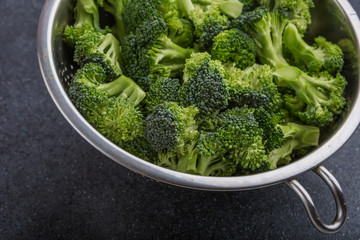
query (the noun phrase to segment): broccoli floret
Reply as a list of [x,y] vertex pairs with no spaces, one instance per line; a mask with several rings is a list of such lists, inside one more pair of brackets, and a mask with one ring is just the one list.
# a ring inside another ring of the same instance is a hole
[[100,120],[95,123],[94,127],[111,141],[119,145],[125,142],[130,141],[142,134],[143,128],[143,116],[141,112],[126,100],[119,98],[113,98],[108,105],[104,108],[100,110],[101,117],[99,118]]
[[223,31],[227,29],[229,25],[229,20],[226,16],[221,14],[218,4],[215,3],[207,6],[204,8],[198,5],[194,5],[191,0],[178,0],[178,4],[184,15],[190,19],[193,23],[195,27],[195,35],[198,39],[197,38],[198,47],[202,50],[206,50],[211,48],[213,42],[213,38]]
[[[109,83],[101,83],[107,76],[106,71],[100,64],[88,63],[83,68],[78,70],[74,77],[72,82],[72,86],[79,90],[86,89],[104,94],[109,97],[117,97],[128,101],[129,104],[136,106],[144,99],[146,95],[144,91],[132,80],[123,75],[117,79]],[[77,97],[81,97],[81,93],[74,95],[80,95]]]
[[103,30],[100,28],[99,17],[98,6],[94,0],[78,0],[75,9],[75,21],[74,25],[67,25],[64,30],[64,40],[68,45],[73,47],[81,36],[86,33],[90,31],[97,31],[101,32]]
[[154,1],[133,0],[129,0],[127,4],[125,9],[124,18],[125,25],[129,33],[136,33],[137,28],[141,26],[146,21],[152,17],[156,16],[157,17],[161,17],[161,13],[157,10],[157,6]]
[[230,101],[234,104],[239,107],[244,107],[257,108],[262,107],[266,109],[274,109],[280,100],[280,94],[278,93],[278,89],[273,79],[274,70],[268,65],[259,65],[255,64],[255,65],[244,70],[241,70],[235,67],[228,67],[227,71],[228,71],[227,85],[229,90],[230,96]]
[[140,0],[132,0],[127,3],[125,10],[124,19],[125,25],[129,33],[136,33],[137,28],[143,25],[143,23],[149,20],[150,18],[155,17],[163,18],[166,22],[168,18],[177,17],[179,14],[176,0],[146,0],[148,1]]
[[93,0],[77,0],[77,3],[75,9],[75,19],[74,28],[79,28],[88,25],[92,26],[94,29],[100,31],[99,16],[98,8],[98,4]]
[[174,76],[175,75],[171,72],[176,70],[175,69],[179,70],[183,68],[183,65],[179,65],[177,68],[175,65],[171,66],[168,66],[159,64],[154,68],[150,74],[143,77],[138,78],[136,82],[144,91],[148,92],[150,89],[152,83],[156,82],[158,78],[172,78],[169,76],[173,75]]
[[217,4],[221,12],[229,17],[236,18],[240,16],[242,12],[244,4],[238,0],[192,0],[193,3],[198,4],[204,6],[215,4]]
[[199,110],[201,116],[210,116],[216,114],[221,110],[225,109],[228,105],[229,93],[225,82],[226,74],[225,70],[221,63],[217,61],[211,60],[211,56],[207,53],[196,53],[198,54],[193,54],[191,58],[187,60],[184,72],[184,82],[180,89],[179,93],[180,103],[184,106],[196,106]]
[[131,140],[142,132],[142,114],[136,107],[141,101],[145,97],[145,93],[132,81],[124,76],[110,83],[100,84],[106,76],[106,71],[99,65],[90,63],[85,65],[82,69],[78,70],[71,83],[68,93],[73,102],[82,115],[101,133],[116,144],[121,144],[122,142]]
[[194,10],[191,13],[190,18],[194,24],[195,28],[195,36],[198,38],[197,41],[200,49],[205,50],[210,49],[213,43],[213,38],[223,31],[227,29],[229,25],[229,19],[225,16],[220,14],[220,11],[216,5],[209,5],[206,10],[196,6]]
[[153,17],[142,25],[142,27],[138,28],[136,35],[131,35],[126,38],[123,48],[124,57],[126,65],[126,71],[127,75],[136,80],[140,79],[147,76],[152,73],[156,73],[157,75],[168,76],[176,76],[184,69],[185,59],[189,58],[193,50],[189,48],[183,48],[176,44],[166,35],[167,29],[167,25],[161,18]]
[[[227,165],[230,169],[234,170],[234,165],[231,167],[229,160],[235,165],[238,172],[256,173],[276,169],[278,165],[290,163],[292,155],[302,149],[318,145],[320,130],[316,127],[308,126],[291,123],[285,125],[281,125],[283,117],[278,114],[270,114],[263,109],[234,108],[218,115],[217,117],[206,122],[206,135],[202,132],[200,138],[198,147],[200,156],[198,162],[203,155],[209,158],[204,158],[211,164],[219,162]],[[206,165],[207,161],[202,164]]]
[[309,147],[313,147],[318,146],[319,143],[320,131],[318,127],[304,125],[300,125],[295,123],[288,123],[285,125],[279,125],[279,126],[284,134],[284,137],[286,140],[282,146],[278,148],[273,150],[270,154],[271,169],[276,169],[278,165],[289,164],[293,159],[292,155],[298,151],[304,149],[308,149]]
[[136,30],[149,20],[154,17],[162,18],[168,25],[168,37],[175,43],[183,47],[189,47],[193,45],[194,31],[194,27],[190,21],[182,18],[181,19],[176,0],[152,0],[148,1],[136,0],[132,0],[127,4],[124,19],[129,32],[136,33]]
[[177,44],[182,47],[192,47],[194,42],[194,26],[191,21],[188,20],[183,18],[174,17],[172,18],[167,19],[168,27],[168,37],[176,44]]
[[68,25],[64,28],[63,39],[66,44],[71,47],[74,47],[81,36],[88,33],[89,32],[94,32],[94,28],[90,25],[87,24],[83,26],[78,28],[74,28],[74,26],[70,25]]
[[[291,95],[287,95],[287,98],[291,104],[290,111],[304,123],[321,127],[325,127],[333,121],[335,115],[340,114],[346,104],[346,100],[343,96],[344,89],[347,83],[344,77],[339,74],[335,77],[333,77],[325,71],[316,76],[310,76],[296,67],[288,66],[276,70],[275,74],[276,76],[275,80],[279,87],[286,87],[291,89],[295,92],[295,96],[291,99]],[[300,100],[304,103],[301,110],[296,101]]]
[[[209,142],[223,151],[219,151],[220,154],[235,163],[238,168],[245,169],[255,172],[259,172],[267,170],[269,168],[270,164],[269,160],[263,140],[263,131],[260,127],[253,114],[251,109],[243,108],[234,108],[218,115],[217,117],[208,121],[205,125],[210,126],[214,131],[215,136],[211,138],[214,142]],[[201,149],[204,149],[211,152],[212,148],[208,147],[210,143],[203,144],[201,141],[199,145],[200,151],[200,156],[205,152]],[[214,157],[218,153],[214,151]]]
[[288,93],[286,93],[282,95],[282,98],[284,102],[284,106],[290,111],[290,115],[292,112],[294,116],[295,115],[297,114],[295,113],[302,112],[305,106],[305,102],[297,96],[292,92]]
[[311,16],[310,11],[314,6],[313,0],[258,0],[261,5],[270,8],[270,10],[283,10],[288,12],[290,16],[290,22],[294,24],[299,30],[302,35],[307,29],[307,28],[311,23]]
[[243,5],[243,12],[253,11],[253,10],[259,6],[258,0],[237,0],[240,1]]
[[273,150],[277,148],[281,147],[285,140],[283,131],[282,130],[279,125],[280,124],[284,122],[284,115],[281,111],[274,113],[264,109],[265,108],[255,108],[257,109],[253,109],[253,113],[254,117],[258,123],[260,128],[263,130],[263,141],[265,148],[266,152],[269,153]]
[[158,157],[158,153],[152,149],[148,141],[147,141],[142,133],[131,140],[125,141],[119,145],[121,148],[137,157],[149,162],[155,163],[157,161]]
[[168,102],[157,106],[153,113],[146,118],[144,134],[151,147],[159,153],[159,158],[156,164],[173,170],[190,173],[195,173],[197,154],[195,147],[199,134],[197,130],[197,124],[194,118],[198,112],[197,108],[193,107],[184,108],[175,103]]
[[282,12],[277,11],[271,12],[265,7],[260,7],[251,12],[248,12],[236,19],[232,22],[231,26],[237,28],[246,32],[251,35],[257,46],[257,54],[260,60],[263,64],[267,64],[273,67],[277,68],[289,65],[285,59],[283,55],[283,42],[282,38],[283,34],[285,28],[288,23],[288,19],[286,15]]
[[256,47],[254,42],[250,36],[243,32],[237,29],[233,29],[229,30],[225,30],[213,39],[213,44],[211,52],[213,59],[218,60],[225,64],[228,63],[235,63],[236,67],[242,69],[254,65],[256,58]]
[[85,64],[90,62],[97,63],[101,64],[108,74],[110,81],[122,75],[122,70],[120,64],[120,52],[121,52],[118,40],[110,33],[105,35],[99,32],[91,31],[82,35],[76,43],[75,47],[74,60],[81,66],[85,65]]
[[222,133],[218,132],[201,132],[197,148],[198,152],[198,157],[196,166],[196,174],[204,176],[231,176],[235,172],[236,168],[236,162],[229,159],[227,159],[225,155],[227,151],[225,139],[222,143],[220,137]]
[[178,92],[180,88],[181,85],[179,79],[173,78],[160,77],[156,79],[151,84],[145,100],[146,107],[148,111],[153,111],[155,107],[166,102],[179,102]]
[[319,37],[315,38],[315,43],[313,46],[309,46],[303,39],[301,35],[295,25],[290,24],[286,27],[283,38],[284,45],[288,50],[291,54],[294,59],[296,65],[301,66],[305,65],[307,70],[312,73],[317,73],[322,71],[326,71],[332,74],[339,73],[342,69],[344,64],[343,53],[340,47],[337,45],[327,41],[324,37]]
[[129,0],[105,0],[103,3],[104,10],[112,14],[115,19],[116,23],[115,28],[115,33],[122,44],[123,44],[125,38],[127,34],[124,21],[124,17],[125,7],[128,1]]
[[198,111],[195,107],[191,107],[185,108],[180,106],[176,103],[168,102],[157,106],[153,112],[146,118],[145,123],[145,136],[148,141],[154,150],[159,152],[166,151],[172,151],[184,145],[185,142],[192,133],[196,127],[196,123],[194,118]]

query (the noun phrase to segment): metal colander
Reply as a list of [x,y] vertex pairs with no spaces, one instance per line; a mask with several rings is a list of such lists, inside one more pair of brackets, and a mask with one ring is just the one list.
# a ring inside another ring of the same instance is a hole
[[[62,34],[64,26],[73,22],[73,0],[47,0],[44,5],[38,29],[38,57],[44,80],[51,95],[58,108],[73,127],[90,143],[107,156],[125,167],[156,180],[183,187],[202,190],[223,191],[238,191],[264,187],[284,182],[288,184],[299,196],[306,208],[308,214],[315,227],[321,231],[328,234],[338,232],[343,226],[346,219],[347,208],[341,188],[336,180],[321,164],[347,141],[357,127],[360,121],[360,93],[358,68],[344,73],[349,83],[346,91],[346,97],[349,103],[348,108],[336,122],[323,133],[320,146],[309,154],[290,164],[273,171],[248,176],[230,177],[208,177],[191,175],[173,171],[154,165],[128,153],[109,141],[95,130],[81,115],[76,109],[68,97],[66,91],[67,85],[77,68],[76,64],[72,60],[72,50],[65,46],[62,40]],[[357,48],[359,56],[360,22],[358,16],[347,0],[315,0],[316,7],[313,12],[313,22],[307,35],[311,39],[316,36],[322,35],[331,41],[336,42],[342,38],[349,38]],[[310,196],[295,178],[311,169],[327,183],[334,195],[337,206],[337,213],[334,221],[329,224],[323,223],[318,214]],[[356,67],[359,63],[356,58]]]

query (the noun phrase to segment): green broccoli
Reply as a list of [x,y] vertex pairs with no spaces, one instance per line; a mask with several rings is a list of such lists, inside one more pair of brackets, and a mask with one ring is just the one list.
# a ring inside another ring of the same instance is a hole
[[64,32],[64,39],[67,44],[73,47],[81,36],[87,32],[92,31],[103,31],[100,27],[98,5],[94,0],[78,0],[75,9],[75,23],[72,25],[66,25]]
[[316,147],[319,143],[320,131],[318,127],[304,125],[300,125],[295,123],[288,123],[285,125],[279,125],[282,131],[286,140],[282,146],[272,151],[269,156],[271,164],[271,169],[276,169],[278,165],[282,165],[289,164],[293,159],[294,154],[301,149],[307,149],[310,147]]
[[282,129],[279,124],[284,123],[284,114],[280,111],[275,113],[270,111],[263,108],[250,109],[253,111],[253,115],[263,132],[263,141],[265,148],[266,152],[269,153],[273,150],[277,148],[281,147],[285,140],[284,134]]
[[229,25],[229,19],[224,15],[222,15],[218,4],[214,3],[203,8],[199,5],[193,4],[191,0],[178,0],[178,4],[184,15],[190,19],[193,23],[195,27],[195,34],[200,49],[205,50],[211,48],[213,42],[213,38],[223,31],[227,29]]
[[82,69],[78,70],[70,84],[68,93],[73,102],[82,115],[101,133],[115,143],[119,144],[125,141],[131,140],[142,132],[142,114],[136,107],[141,101],[145,97],[145,93],[132,81],[124,76],[110,83],[101,83],[106,76],[106,71],[98,64],[90,63],[85,65]]
[[157,6],[153,1],[133,0],[129,0],[125,8],[124,17],[125,26],[126,26],[128,33],[136,33],[137,28],[143,25],[143,23],[152,17],[156,16],[157,17],[161,17],[161,13],[157,10]]
[[181,85],[179,79],[173,78],[161,77],[159,77],[156,79],[151,83],[145,100],[146,108],[150,112],[154,110],[156,106],[157,106],[166,102],[179,102],[178,92],[180,88]]
[[98,6],[102,6],[103,2],[102,1],[86,0],[78,0],[75,10],[76,20],[73,26],[66,26],[64,32],[64,39],[66,43],[75,48],[74,59],[81,67],[90,62],[99,63],[106,69],[108,77],[108,81],[115,79],[121,75],[122,71],[120,65],[120,49],[118,40],[110,33],[108,28],[103,30],[100,28]]
[[[152,149],[149,143],[144,136],[143,130],[142,133],[138,135],[134,138],[130,140],[125,141],[120,144],[118,144],[121,148],[137,157],[149,162],[155,163],[157,161],[158,157],[158,153]],[[142,130],[143,129],[143,125],[141,125]]]
[[243,5],[243,12],[247,12],[252,11],[259,6],[258,0],[237,0],[240,1]]
[[313,46],[309,46],[303,39],[301,35],[295,25],[289,24],[286,28],[283,37],[284,46],[288,49],[294,59],[296,65],[301,66],[305,65],[307,70],[312,73],[317,73],[322,71],[326,71],[331,74],[335,74],[341,72],[344,64],[343,52],[339,46],[333,43],[329,42],[323,37],[319,37],[315,38],[315,43]]
[[82,35],[76,43],[75,48],[74,59],[81,67],[85,64],[90,62],[97,63],[101,64],[106,71],[109,77],[109,80],[113,80],[123,74],[120,64],[120,48],[118,40],[110,33],[104,35],[103,33],[91,31]]
[[125,38],[127,34],[123,17],[124,17],[125,7],[128,1],[129,0],[104,0],[103,4],[104,10],[112,14],[115,19],[116,23],[115,28],[115,32],[118,38],[123,45],[124,38]]
[[83,26],[87,24],[94,27],[95,30],[101,30],[100,27],[99,20],[98,3],[93,0],[78,0],[76,5],[75,12],[75,19],[74,28],[78,28]]
[[241,70],[235,67],[227,67],[228,77],[226,82],[229,90],[230,96],[230,102],[239,107],[247,106],[245,107],[255,108],[264,107],[262,108],[277,110],[274,109],[280,100],[280,94],[278,93],[278,89],[273,79],[274,71],[269,65],[261,65],[255,64],[255,65],[244,70]]
[[194,26],[191,21],[187,19],[175,17],[167,19],[168,27],[168,37],[176,44],[177,44],[182,47],[192,47],[194,43]]
[[139,79],[146,77],[150,74],[155,73],[155,75],[168,76],[176,76],[184,69],[185,59],[189,58],[193,50],[189,48],[183,48],[176,44],[166,35],[167,29],[167,24],[160,18],[154,17],[150,19],[137,29],[136,35],[130,35],[125,39],[125,43],[123,47],[123,52],[126,65],[126,74],[137,81]]
[[180,106],[176,103],[170,102],[158,105],[152,113],[146,118],[145,123],[145,136],[154,150],[160,152],[164,151],[173,150],[180,147],[184,145],[186,140],[189,136],[193,134],[192,131],[196,129],[196,123],[194,119],[195,116],[198,112],[197,108],[193,107],[184,108]]
[[193,3],[205,6],[215,4],[217,4],[221,12],[229,17],[236,18],[240,16],[242,12],[244,6],[241,1],[237,0],[192,0]]
[[176,0],[149,0],[145,1],[141,0],[129,0],[125,8],[124,17],[124,22],[128,32],[131,33],[136,33],[138,27],[142,27],[143,23],[154,17],[162,18],[166,23],[167,19],[179,16],[178,6]]
[[107,78],[106,71],[101,65],[94,63],[85,64],[83,68],[78,70],[73,79],[72,84],[73,87],[77,86],[81,90],[89,88],[89,90],[93,90],[109,97],[117,97],[126,100],[133,105],[136,106],[145,98],[146,94],[135,82],[123,75],[117,79],[109,83],[101,83]]
[[288,23],[288,19],[286,15],[282,12],[278,11],[270,12],[266,7],[260,7],[251,12],[248,12],[236,19],[232,22],[231,27],[237,28],[246,32],[252,36],[257,46],[257,54],[260,60],[263,64],[267,64],[273,67],[277,68],[290,65],[285,59],[283,55],[283,40],[282,38],[284,30]]
[[283,10],[289,13],[290,17],[290,22],[294,24],[299,30],[301,34],[305,33],[308,27],[311,23],[311,15],[310,11],[314,6],[313,0],[258,0],[260,4],[260,5],[268,7],[271,10]]
[[146,118],[145,123],[144,135],[152,148],[159,153],[159,158],[157,162],[158,165],[182,172],[195,173],[197,154],[193,151],[200,133],[196,130],[198,126],[195,120],[195,117],[198,112],[197,108],[193,107],[183,108],[176,103],[168,102],[157,106],[153,112]]
[[226,157],[227,149],[225,145],[226,144],[226,140],[221,139],[222,133],[218,132],[201,132],[199,140],[196,149],[198,156],[196,167],[196,174],[204,176],[231,176],[236,170],[236,162],[231,160]]
[[184,72],[184,82],[180,89],[179,93],[180,103],[184,106],[196,106],[199,110],[201,116],[210,116],[216,114],[221,110],[225,109],[228,105],[229,94],[225,80],[226,76],[226,72],[225,69],[220,62],[211,60],[211,56],[207,53],[197,53],[192,55],[190,59],[187,60]]
[[254,65],[256,58],[256,46],[252,38],[245,33],[237,29],[233,29],[229,30],[226,30],[222,32],[213,39],[213,44],[211,52],[213,59],[218,60],[225,64],[228,63],[235,63],[236,67],[243,69],[250,66]]
[[[237,168],[246,169],[255,172],[260,172],[269,169],[270,163],[263,140],[263,132],[250,109],[244,108],[235,108],[221,113],[213,119],[210,119],[206,124],[208,130],[210,125],[213,130],[210,134],[199,143],[200,155],[211,156],[216,158],[216,159],[224,157],[232,161]],[[205,159],[212,162],[212,158]]]
[[[178,146],[175,151],[164,151],[159,154],[159,158],[158,165],[179,171],[206,176],[230,176],[235,172],[238,167],[259,171],[269,166],[268,159],[260,136],[262,132],[257,123],[250,110],[244,109],[239,109],[229,110],[224,113],[219,114],[216,118],[208,120],[207,124],[213,127],[210,132],[208,129],[199,133],[196,129],[198,124],[194,120],[189,124],[184,123],[183,119],[176,117],[177,113],[179,107],[174,103],[171,104],[176,106],[174,111],[171,107],[166,107],[166,113],[161,106],[159,113],[155,110],[157,122],[152,119],[152,123],[147,127],[152,133],[153,138],[148,139],[149,142],[153,142],[160,138],[161,145],[168,146],[171,142],[175,142],[169,146]],[[191,133],[188,137],[176,130],[177,126],[187,126],[180,129],[186,129],[185,134]],[[176,137],[176,133],[182,137]],[[154,130],[157,134],[153,134]],[[185,144],[183,139],[186,139]],[[195,116],[194,114],[191,119]]]
[[290,94],[286,96],[287,100],[290,104],[287,105],[292,114],[300,118],[301,121],[307,124],[314,125],[321,127],[325,127],[333,121],[335,115],[340,114],[346,104],[346,100],[343,96],[344,90],[347,83],[344,77],[339,74],[335,77],[333,77],[325,71],[316,76],[310,76],[296,67],[290,66],[277,69],[275,73],[276,77],[275,80],[278,86],[292,89],[296,93],[292,98]]

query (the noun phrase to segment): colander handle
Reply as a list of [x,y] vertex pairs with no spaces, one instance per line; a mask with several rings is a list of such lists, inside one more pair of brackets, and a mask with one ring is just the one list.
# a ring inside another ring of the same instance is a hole
[[321,232],[327,234],[333,234],[341,230],[344,225],[346,221],[347,215],[347,204],[344,195],[340,186],[338,182],[332,174],[323,166],[320,166],[313,170],[316,174],[322,178],[324,182],[328,185],[335,199],[336,203],[337,211],[335,219],[329,224],[323,222],[319,215],[317,210],[311,197],[305,189],[298,181],[294,179],[286,182],[289,187],[297,194],[303,203],[306,209],[308,215],[310,219],[316,228]]

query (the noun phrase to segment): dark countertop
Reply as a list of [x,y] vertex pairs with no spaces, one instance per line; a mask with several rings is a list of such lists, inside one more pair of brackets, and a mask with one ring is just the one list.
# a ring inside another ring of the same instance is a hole
[[[170,186],[153,181],[132,172],[110,160],[92,147],[76,133],[59,112],[47,92],[39,70],[35,48],[37,24],[43,0],[3,0],[0,6],[0,152],[0,239],[205,239],[360,239],[360,127],[345,146],[328,160],[325,164],[341,183],[349,204],[349,219],[344,229],[336,235],[327,236],[317,232],[310,222],[298,197],[284,184],[259,190],[240,192],[218,193],[194,191]],[[324,219],[331,220],[334,214],[334,203],[330,192],[315,174],[308,173],[298,179],[306,186],[315,200]],[[358,12],[360,12],[360,1],[350,0]]]

